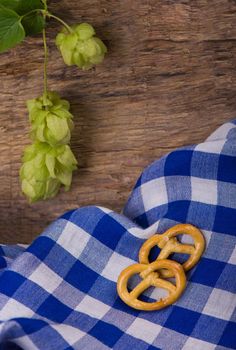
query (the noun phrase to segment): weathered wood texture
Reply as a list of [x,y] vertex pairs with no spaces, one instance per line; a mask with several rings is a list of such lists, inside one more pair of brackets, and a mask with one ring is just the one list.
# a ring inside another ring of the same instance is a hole
[[49,45],[50,49],[49,78],[50,87],[58,92],[70,101],[75,119],[75,130],[73,134],[72,147],[79,161],[79,170],[74,175],[73,185],[69,193],[62,192],[54,199],[30,206],[20,192],[18,174],[22,152],[25,145],[29,143],[28,134],[29,128],[25,100],[41,94],[42,88],[43,62],[42,41],[40,36],[26,40],[23,45],[1,55],[0,62],[0,179],[1,183],[0,196],[0,242],[29,242],[45,228],[47,224],[65,211],[75,207],[96,204],[117,210],[121,209],[141,170],[152,161],[177,147],[202,141],[219,125],[235,117],[236,113],[236,2],[232,0],[175,0],[99,0],[61,1],[51,0],[50,9],[70,23],[85,21],[92,23],[100,36],[106,43],[110,51],[104,63],[93,71],[83,72],[74,67],[70,68],[65,66],[54,44],[54,38],[59,27],[57,23],[51,21],[48,26]]

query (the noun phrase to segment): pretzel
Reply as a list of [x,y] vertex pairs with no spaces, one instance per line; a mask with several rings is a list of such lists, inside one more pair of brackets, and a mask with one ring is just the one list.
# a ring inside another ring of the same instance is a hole
[[[159,260],[147,265],[145,264],[135,264],[130,266],[123,270],[119,276],[117,284],[117,290],[120,297],[126,304],[136,309],[148,311],[159,310],[173,303],[180,297],[186,286],[186,278],[185,273],[182,266],[178,263],[167,259]],[[150,286],[166,289],[169,293],[167,297],[155,302],[143,302],[137,298]],[[127,285],[130,278],[135,274],[139,274],[143,280],[129,293]],[[165,269],[173,274],[176,280],[176,285],[166,280],[159,277],[159,273],[155,271]]]
[[[200,230],[193,226],[189,224],[179,224],[174,226],[168,230],[163,234],[156,234],[147,240],[142,246],[139,252],[139,262],[142,264],[149,264],[149,257],[150,251],[154,246],[158,246],[161,250],[156,260],[162,259],[166,259],[173,253],[178,253],[189,254],[190,256],[187,261],[183,263],[183,267],[185,271],[190,270],[199,260],[203,252],[205,247],[205,243],[204,238]],[[194,245],[180,243],[175,237],[181,234],[185,234],[190,235],[193,239]],[[163,270],[161,272],[161,276],[166,278],[173,277],[173,272]]]

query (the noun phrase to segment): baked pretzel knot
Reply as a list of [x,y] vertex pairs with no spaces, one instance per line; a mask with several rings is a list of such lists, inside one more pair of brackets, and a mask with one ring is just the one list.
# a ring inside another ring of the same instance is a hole
[[[156,234],[147,240],[142,246],[139,252],[139,264],[135,264],[128,267],[122,271],[118,279],[117,286],[117,290],[120,297],[126,304],[136,309],[148,311],[158,310],[174,303],[182,294],[186,286],[186,277],[185,272],[194,267],[199,260],[204,250],[205,246],[204,238],[200,230],[189,224],[179,224],[169,229],[163,234]],[[157,301],[148,303],[140,300],[139,297],[145,290],[151,286],[168,290],[168,296]],[[173,253],[179,253],[188,254],[189,258],[182,265],[177,262],[167,259]],[[130,293],[128,289],[129,278],[138,273],[142,280]],[[149,263],[149,256],[151,249],[156,246],[160,247],[160,252],[155,262]],[[176,237],[182,234],[190,235],[193,240],[193,245],[189,244],[183,244],[178,241]],[[176,285],[166,279],[171,277],[175,277]]]
[[[186,285],[186,277],[182,266],[178,263],[167,259],[159,260],[147,265],[145,264],[135,264],[128,267],[122,271],[118,279],[117,286],[117,290],[120,297],[126,304],[136,309],[141,310],[149,311],[158,310],[170,305],[176,301],[180,296],[184,290]],[[151,286],[168,290],[168,296],[155,302],[143,302],[137,298],[150,286]],[[130,293],[128,290],[128,282],[131,277],[136,274],[139,274],[142,280]],[[164,279],[160,278],[160,275],[158,271],[164,269],[169,272],[174,276],[176,281],[176,285]]]
[[[163,234],[156,234],[147,240],[142,246],[139,252],[139,262],[142,264],[149,264],[149,255],[151,250],[154,246],[158,246],[161,250],[156,260],[162,259],[166,259],[173,253],[177,253],[188,254],[190,255],[187,261],[183,263],[183,267],[185,271],[187,271],[194,267],[199,260],[204,250],[205,246],[205,242],[202,234],[200,230],[193,226],[189,224],[180,224],[176,225],[168,230]],[[176,237],[182,234],[190,235],[192,237],[194,245],[188,244],[183,244],[178,241]],[[161,270],[161,276],[166,278],[173,277],[173,273],[169,270]]]

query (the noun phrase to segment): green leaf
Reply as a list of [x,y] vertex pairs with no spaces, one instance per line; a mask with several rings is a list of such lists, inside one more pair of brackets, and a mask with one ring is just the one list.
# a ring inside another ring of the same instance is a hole
[[28,35],[32,35],[37,34],[41,32],[45,26],[45,20],[41,14],[33,13],[29,15],[24,17],[22,21],[22,24],[25,30],[27,36]]
[[23,15],[27,13],[32,10],[37,9],[43,9],[44,7],[41,1],[39,0],[0,0],[0,5],[4,6],[6,8],[11,9],[18,13],[18,14]]
[[11,9],[15,11],[17,11],[19,5],[22,0],[0,0],[0,5],[4,6],[6,8]]
[[30,13],[31,11],[39,9],[39,10],[45,8],[40,0],[0,0],[0,5],[4,6],[6,8],[13,10],[20,15],[23,16],[22,20],[22,24],[25,30],[26,35],[32,35],[40,33],[43,29],[45,25],[45,20],[42,15],[41,13],[37,12]]
[[43,9],[44,7],[41,1],[39,0],[20,0],[19,3],[19,5],[17,9],[17,13],[20,13],[18,14],[23,15],[33,10],[38,9]]
[[15,46],[22,41],[25,37],[25,31],[20,21],[21,20],[19,15],[12,10],[4,8],[5,7],[0,7],[0,52],[2,52]]

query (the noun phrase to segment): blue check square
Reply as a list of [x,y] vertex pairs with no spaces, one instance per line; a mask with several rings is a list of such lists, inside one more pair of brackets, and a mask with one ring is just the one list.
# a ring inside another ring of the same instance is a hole
[[98,277],[99,277],[99,275],[91,269],[89,268],[78,260],[77,260],[73,266],[71,268],[68,273],[65,277],[65,280],[76,288],[80,289],[83,292],[87,293],[93,285]]
[[118,339],[123,335],[123,332],[118,328],[114,326],[103,321],[98,321],[96,325],[89,331],[89,334],[101,341],[108,346],[111,347],[116,343],[117,343]]
[[235,337],[236,331],[236,323],[234,322],[229,322],[226,326],[223,333],[221,338],[219,342],[219,344],[226,347],[230,349],[235,349],[236,347],[236,341]]
[[193,311],[178,307],[179,306],[174,306],[172,311],[170,315],[164,325],[166,327],[172,329],[177,332],[187,335],[191,334],[201,314]]
[[205,258],[201,258],[201,259],[193,272],[191,276],[190,281],[213,287],[215,286],[217,282],[220,277],[222,272],[224,269],[226,265],[226,263]]
[[193,150],[177,150],[179,151],[171,152],[166,158],[164,168],[164,172],[165,176],[171,176],[175,175],[190,176],[191,174],[191,163],[193,154]]
[[40,315],[52,321],[61,323],[62,322],[73,312],[73,310],[62,303],[56,298],[52,295],[50,295],[41,305],[36,312]]
[[16,292],[21,285],[26,281],[26,278],[20,275],[20,274],[13,271],[6,271],[1,278],[0,289],[0,293],[7,295],[9,297],[13,297],[15,292]]

